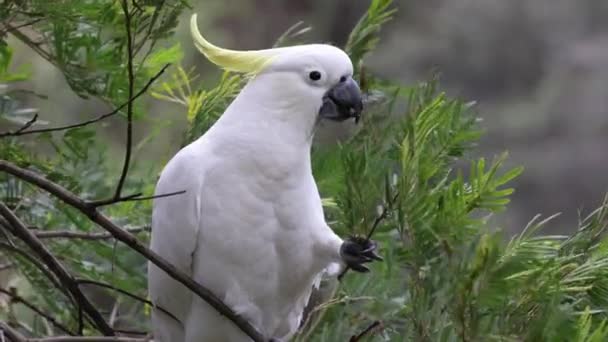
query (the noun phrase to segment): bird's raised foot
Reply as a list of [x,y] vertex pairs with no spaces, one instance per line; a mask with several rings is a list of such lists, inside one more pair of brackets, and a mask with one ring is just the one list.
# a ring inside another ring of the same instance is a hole
[[345,264],[350,268],[358,272],[368,272],[369,268],[364,265],[375,260],[380,261],[384,260],[376,253],[377,243],[364,237],[354,236],[345,240],[342,244],[340,250],[340,254]]

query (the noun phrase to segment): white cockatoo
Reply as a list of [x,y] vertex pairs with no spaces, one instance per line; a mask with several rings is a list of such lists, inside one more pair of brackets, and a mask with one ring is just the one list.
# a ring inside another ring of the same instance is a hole
[[[232,51],[212,45],[198,31],[194,14],[191,20],[191,30],[196,47],[213,63],[225,69],[248,74],[250,80],[218,120],[202,137],[183,148],[171,159],[162,172],[156,188],[157,195],[186,189],[184,194],[153,200],[151,249],[209,289],[237,313],[244,317],[268,340],[287,341],[297,330],[314,285],[328,268],[348,267],[361,273],[368,270],[363,264],[379,258],[375,253],[376,243],[356,238],[340,239],[325,222],[321,199],[311,171],[311,147],[314,128],[320,117],[337,121],[360,117],[362,109],[362,99],[359,87],[352,77],[353,67],[347,54],[334,46],[317,44],[249,51]],[[251,341],[238,327],[197,296],[154,265],[149,264],[149,294],[153,303],[170,312],[174,317],[154,308],[152,318],[155,340],[162,342],[232,342]]]

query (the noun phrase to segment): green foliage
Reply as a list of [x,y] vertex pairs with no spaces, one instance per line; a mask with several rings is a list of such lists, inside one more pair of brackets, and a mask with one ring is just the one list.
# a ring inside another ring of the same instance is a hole
[[[362,59],[376,48],[380,29],[395,13],[390,0],[372,0],[369,9],[353,30],[345,47],[357,68],[366,96],[366,111],[355,137],[336,146],[315,146],[313,150],[313,172],[324,201],[328,221],[340,235],[368,235],[374,226],[373,239],[379,241],[385,262],[374,264],[370,275],[347,273],[333,299],[313,309],[315,315],[297,338],[302,341],[344,341],[379,320],[383,326],[367,340],[448,341],[570,341],[600,342],[608,339],[608,241],[604,234],[608,224],[608,200],[581,221],[579,229],[570,236],[542,235],[542,228],[551,224],[551,219],[534,218],[521,234],[508,239],[492,223],[491,216],[504,210],[513,191],[508,184],[522,172],[522,168],[504,169],[505,153],[492,159],[471,157],[469,153],[482,137],[473,105],[440,93],[436,79],[410,87],[380,79],[362,70]],[[124,15],[118,1],[24,1],[0,3],[0,20],[16,27],[25,24],[44,38],[43,44],[34,44],[24,32],[12,34],[61,70],[75,93],[85,97],[95,97],[117,106],[127,100],[128,79],[124,71],[127,59]],[[52,180],[89,199],[107,198],[113,191],[117,177],[105,147],[108,143],[90,127],[80,127],[27,140],[16,137],[0,138],[0,158],[40,171]],[[145,259],[111,239],[97,240],[50,239],[44,241],[76,277],[100,281],[145,297]],[[211,126],[247,81],[239,75],[224,73],[212,89],[198,89],[193,85],[198,76],[178,66],[172,76],[153,87],[152,96],[181,105],[188,123],[183,144],[196,139]],[[185,3],[181,1],[141,1],[138,6],[132,5],[134,36],[135,89],[140,89],[165,63],[178,63],[182,56],[181,46],[175,44],[163,46],[163,39],[170,37]],[[42,231],[65,230],[83,234],[98,231],[88,218],[15,178],[0,174],[0,198],[24,221]],[[25,245],[1,235],[0,253],[15,265],[19,293],[75,332],[79,324],[76,306],[31,258]],[[88,294],[109,313],[117,307],[120,328],[146,330],[148,318],[143,305],[123,295],[91,290]],[[16,82],[31,77],[26,69],[13,69],[11,46],[0,36],[0,81],[5,89],[0,116],[8,118],[21,108],[10,94]],[[117,203],[103,210],[113,221],[127,228],[144,227],[149,223],[150,201]],[[14,309],[14,303],[0,312],[0,317],[20,324],[27,335],[44,336],[59,332]],[[135,165],[124,193],[151,193],[161,164],[151,170]],[[282,35],[277,45],[295,43],[309,29],[299,23]],[[44,155],[32,147],[35,143],[51,147]],[[85,333],[96,334],[89,322],[85,322]],[[137,107],[135,116],[146,119],[146,112]],[[20,121],[26,123],[34,112],[30,110]],[[138,237],[147,239],[145,229]]]
[[[333,226],[343,232],[367,233],[378,214],[377,206],[388,208],[389,212],[374,237],[381,242],[386,261],[375,266],[371,280],[355,274],[349,275],[337,294],[336,304],[331,306],[313,332],[306,332],[312,341],[345,340],[378,319],[384,323],[383,333],[375,339],[428,341],[485,340],[571,341],[581,334],[580,324],[593,325],[593,336],[605,336],[605,301],[607,274],[604,232],[607,224],[607,202],[583,221],[578,232],[571,237],[538,235],[539,229],[550,221],[533,222],[519,235],[506,244],[504,237],[489,224],[490,215],[504,210],[513,189],[505,186],[523,170],[519,168],[500,172],[506,154],[489,163],[483,158],[469,160],[470,168],[463,171],[461,161],[468,159],[466,153],[481,136],[471,106],[437,93],[435,81],[399,93],[407,93],[408,110],[402,115],[382,116],[395,128],[379,132],[363,131],[350,143],[340,147],[335,158],[346,153],[341,163],[315,169],[321,192],[338,202],[337,212],[332,210]],[[362,297],[372,298],[352,305],[342,305],[341,299]],[[382,105],[377,111],[384,112],[388,108]],[[327,153],[320,158],[328,164]],[[577,318],[589,309],[586,318]]]
[[[28,79],[30,75],[29,67],[25,64],[20,66],[17,70],[10,70],[13,63],[13,49],[0,39],[0,122],[6,120],[13,123],[22,125],[29,121],[33,115],[38,111],[34,108],[21,108],[21,103],[17,100],[16,95],[21,91],[18,89],[11,89],[11,85]],[[45,123],[40,120],[37,124]]]
[[[119,2],[106,0],[49,2],[45,1],[0,2],[2,27],[13,27],[8,33],[60,70],[74,92],[83,97],[94,97],[114,106],[122,105],[128,98],[127,53],[124,15]],[[106,198],[113,193],[117,178],[113,161],[107,153],[107,141],[91,126],[26,137],[0,137],[0,158],[38,171],[86,199],[92,200]],[[76,277],[101,281],[141,296],[146,297],[145,261],[133,251],[111,239],[91,240],[51,238],[43,240]],[[134,82],[136,92],[166,64],[179,62],[183,54],[179,45],[167,45],[162,40],[172,35],[178,16],[187,5],[182,1],[142,2],[135,6],[129,1],[129,11],[132,15]],[[8,241],[3,233],[0,237],[4,247],[15,244],[13,249],[0,248],[2,261],[15,264],[11,284],[1,283],[0,287],[15,285],[18,294],[55,318],[74,332],[79,326],[78,310],[70,296],[64,294],[61,287],[55,286],[33,259],[22,257],[31,253],[26,246],[13,238]],[[57,230],[83,234],[100,231],[87,217],[35,188],[2,173],[0,177],[0,200],[8,205],[26,224],[43,231]],[[17,129],[30,121],[37,110],[23,107],[19,100],[25,96],[42,96],[19,88],[20,82],[35,76],[28,72],[27,65],[15,66],[12,49],[4,36],[0,36],[0,119],[9,120]],[[120,313],[118,327],[146,330],[147,323],[141,302],[88,287],[87,292],[96,304],[103,308],[115,306]],[[12,302],[0,308],[0,318],[22,326],[26,335],[43,336],[61,333],[19,305]],[[149,224],[150,201],[118,203],[104,210],[115,222],[125,227],[144,227]],[[138,177],[128,178],[124,191],[128,194],[139,192],[150,194],[160,165],[154,170],[139,167],[135,163],[129,171]],[[134,117],[142,119],[147,115],[136,101]],[[86,320],[83,327],[88,334],[98,334]],[[46,124],[42,114],[31,126]],[[7,315],[8,312],[23,312],[23,316]],[[145,228],[138,236],[144,240],[147,236]]]
[[[29,47],[40,56],[61,70],[73,91],[83,97],[95,96],[117,105],[127,100],[128,79],[125,70],[126,63],[125,56],[127,52],[126,41],[125,17],[119,1],[100,0],[90,1],[81,1],[75,0],[56,2],[40,0],[30,1],[11,1],[0,3],[0,12],[13,14],[5,24],[12,28],[25,27],[36,34],[31,34],[19,29],[10,30],[11,34]],[[145,63],[159,41],[170,36],[177,23],[177,17],[187,5],[183,0],[166,1],[144,2],[136,6],[130,6],[133,40],[133,55],[135,56],[137,88],[141,87],[148,77],[154,74],[161,67],[153,63]],[[34,40],[34,35],[43,37],[41,42]],[[174,62],[177,58],[165,58],[166,62]]]
[[355,66],[358,66],[365,55],[374,49],[379,39],[378,34],[383,24],[391,19],[396,10],[391,7],[393,0],[373,0],[366,13],[357,24],[352,31],[345,47],[345,51],[349,54]]
[[22,66],[20,70],[15,72],[9,71],[9,67],[13,59],[13,51],[4,41],[0,41],[0,82],[13,82],[25,80],[29,77],[29,72],[25,66]]
[[242,76],[224,72],[217,85],[213,88],[209,90],[202,89],[193,91],[191,84],[197,77],[193,76],[191,72],[187,72],[180,66],[170,81],[163,82],[158,89],[152,93],[154,97],[182,105],[186,108],[188,121],[190,125],[184,143],[185,144],[189,143],[201,136],[219,117],[227,106],[238,93],[244,84],[244,80]]

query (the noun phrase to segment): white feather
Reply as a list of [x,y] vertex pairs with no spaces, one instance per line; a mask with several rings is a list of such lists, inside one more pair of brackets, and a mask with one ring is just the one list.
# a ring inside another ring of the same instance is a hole
[[[324,90],[311,87],[298,72],[279,72],[290,66],[297,70],[313,67],[323,68],[329,77],[337,79],[345,72],[352,72],[352,66],[344,53],[334,47],[319,48],[313,51],[300,50],[297,54],[280,59],[265,72],[252,79],[213,127],[203,136],[180,151],[163,170],[156,189],[157,194],[185,190],[186,194],[154,200],[151,248],[212,291],[234,310],[243,315],[266,336],[287,340],[296,332],[313,287],[317,286],[323,272],[329,266],[340,262],[339,249],[342,241],[325,223],[320,197],[312,175],[310,161],[311,135]],[[149,290],[152,301],[175,315],[180,323],[157,310],[153,310],[153,327],[156,340],[162,342],[232,342],[251,341],[239,329],[196,296],[151,264],[149,270]]]

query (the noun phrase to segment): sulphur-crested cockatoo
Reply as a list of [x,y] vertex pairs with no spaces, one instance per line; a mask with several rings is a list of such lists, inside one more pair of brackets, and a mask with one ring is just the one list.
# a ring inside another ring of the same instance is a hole
[[[286,341],[296,332],[313,287],[325,270],[347,266],[362,273],[368,270],[363,264],[378,258],[374,251],[375,243],[354,238],[343,240],[335,234],[325,221],[320,196],[312,174],[310,154],[314,128],[320,117],[337,121],[360,117],[363,102],[359,87],[352,77],[353,67],[347,54],[334,46],[318,44],[250,51],[233,51],[214,46],[199,34],[195,14],[191,20],[191,30],[196,47],[213,63],[225,69],[248,74],[249,81],[219,119],[202,137],[180,150],[164,168],[156,188],[157,195],[186,189],[185,194],[155,199],[153,207],[151,248],[215,294],[236,312],[244,317],[269,340]],[[154,265],[149,264],[149,291],[152,302],[173,314],[174,318],[155,308],[152,314],[153,330],[156,342],[232,342],[251,341],[233,323]]]

